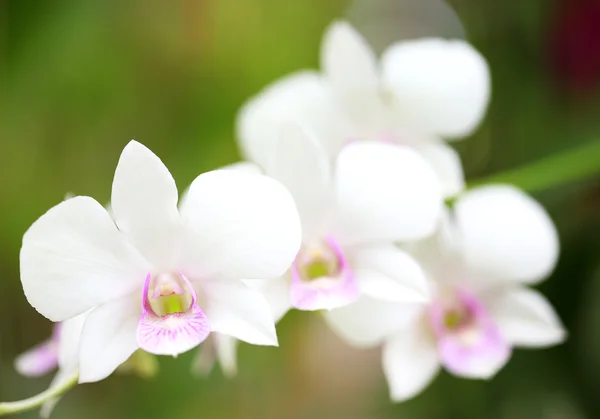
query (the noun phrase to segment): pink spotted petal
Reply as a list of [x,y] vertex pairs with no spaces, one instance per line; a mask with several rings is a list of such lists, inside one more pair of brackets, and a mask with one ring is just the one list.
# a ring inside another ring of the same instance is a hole
[[33,377],[41,376],[55,369],[58,365],[58,359],[57,346],[53,340],[48,340],[18,356],[15,361],[15,368],[21,375]]
[[483,305],[474,294],[464,291],[459,291],[459,298],[460,302],[468,312],[471,318],[469,324],[456,330],[445,330],[442,326],[440,321],[436,322],[439,310],[433,309],[432,316],[435,331],[438,337],[438,349],[442,364],[452,373],[469,378],[489,378],[496,374],[498,370],[504,366],[511,354],[511,347],[494,322]]
[[455,336],[449,335],[439,341],[438,346],[439,351],[443,365],[451,372],[458,375],[470,378],[490,378],[501,368],[502,368],[509,358],[511,353],[511,348],[501,335],[497,327],[492,324],[487,324],[478,330],[466,331],[467,335],[461,336]]
[[141,349],[157,355],[169,355],[176,356],[195,347],[205,340],[210,333],[210,327],[206,315],[197,304],[197,295],[195,290],[186,278],[180,273],[182,278],[192,295],[192,303],[186,312],[158,316],[153,312],[148,300],[148,290],[151,277],[148,273],[142,292],[142,310],[137,331],[137,340]]
[[291,279],[290,296],[292,306],[298,309],[311,311],[325,309],[332,309],[344,306],[357,300],[360,293],[359,285],[338,243],[330,237],[326,241],[336,255],[340,268],[339,274],[334,277],[323,277],[307,281],[303,280],[296,264],[292,265],[291,272]]
[[210,328],[206,316],[199,306],[194,303],[187,312],[181,313],[175,313],[163,316],[157,316],[152,313],[142,313],[138,327],[137,334],[137,340],[140,348],[150,353],[158,355],[169,355],[176,356],[197,346],[207,338],[210,332]]
[[298,309],[311,311],[325,309],[332,309],[342,307],[355,301],[359,295],[359,291],[357,283],[351,275],[342,279],[335,279],[325,278],[314,280],[308,284],[293,276],[290,291],[291,301],[293,306]]

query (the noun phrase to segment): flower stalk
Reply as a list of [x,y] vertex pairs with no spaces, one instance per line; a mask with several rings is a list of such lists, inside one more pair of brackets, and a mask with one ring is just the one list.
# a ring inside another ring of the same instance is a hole
[[11,402],[4,402],[0,403],[0,416],[2,416],[29,411],[40,407],[45,403],[62,395],[77,384],[79,375],[77,370],[68,378],[59,384],[50,388],[45,391],[27,399]]
[[560,186],[576,181],[580,181],[600,173],[600,140],[596,140],[563,152],[558,153],[507,171],[492,175],[469,183],[468,189],[486,184],[498,183],[511,184],[529,193],[533,193]]

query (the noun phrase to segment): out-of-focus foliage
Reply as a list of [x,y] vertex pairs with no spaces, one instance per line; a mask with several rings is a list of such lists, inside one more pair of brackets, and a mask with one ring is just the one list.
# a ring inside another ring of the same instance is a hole
[[[395,7],[370,10],[370,1],[187,0],[88,1],[3,0],[0,4],[0,307],[0,400],[18,399],[44,390],[50,379],[33,380],[19,377],[11,366],[15,355],[48,336],[52,326],[28,305],[19,286],[18,253],[22,234],[37,217],[69,192],[91,195],[107,203],[113,172],[121,149],[132,137],[144,143],[167,163],[182,191],[196,174],[236,160],[234,117],[244,100],[275,79],[294,70],[317,66],[320,38],[329,21],[350,15],[353,23],[374,38],[383,33],[386,41],[420,16],[404,14]],[[561,234],[562,254],[558,269],[542,288],[562,317],[571,336],[565,345],[542,351],[519,351],[492,382],[459,380],[444,373],[427,391],[406,404],[392,405],[388,399],[377,350],[362,352],[345,346],[323,326],[318,316],[292,312],[279,325],[280,349],[241,346],[238,377],[228,382],[218,370],[205,380],[189,375],[192,353],[176,359],[161,358],[159,375],[149,380],[119,374],[97,384],[76,387],[57,407],[55,418],[267,418],[320,419],[452,418],[571,419],[600,417],[600,308],[600,188],[596,179],[535,195],[551,212]],[[592,74],[600,49],[593,49],[594,31],[579,32],[584,25],[572,24],[572,16],[594,16],[588,0],[497,2],[477,0],[451,1],[468,37],[489,61],[493,79],[493,96],[487,119],[473,137],[457,145],[470,179],[507,169],[600,137],[600,73]],[[579,38],[591,49],[580,54],[569,53]],[[565,70],[588,65],[584,80],[577,80],[582,72]],[[373,30],[381,14],[381,32]],[[380,51],[383,39],[371,39]],[[21,417],[37,417],[35,411]]]

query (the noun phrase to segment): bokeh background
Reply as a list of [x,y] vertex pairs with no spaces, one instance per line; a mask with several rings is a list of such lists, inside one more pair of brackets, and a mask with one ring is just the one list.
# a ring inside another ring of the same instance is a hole
[[[45,389],[51,378],[31,379],[18,376],[13,367],[14,356],[50,335],[51,324],[28,305],[20,288],[18,258],[21,237],[30,224],[68,192],[89,195],[108,203],[113,172],[122,148],[132,137],[144,143],[162,158],[183,190],[197,174],[237,160],[234,123],[236,112],[245,100],[274,79],[298,69],[318,67],[320,37],[332,19],[347,18],[364,32],[378,52],[395,39],[432,35],[467,37],[489,61],[493,80],[493,97],[485,122],[472,137],[458,145],[470,180],[496,173],[600,138],[600,2],[593,0],[537,0],[498,2],[489,0],[452,0],[449,5],[437,0],[314,0],[292,1],[260,0],[132,0],[128,1],[0,0],[0,400],[20,399]],[[377,350],[359,351],[346,346],[324,326],[319,316],[291,312],[279,325],[280,349],[240,345],[238,377],[228,381],[217,368],[206,379],[189,374],[193,353],[160,360],[160,373],[149,380],[130,375],[115,375],[100,383],[75,387],[58,405],[53,418],[152,418],[431,419],[481,418],[566,419],[600,418],[600,177],[534,194],[550,212],[559,229],[563,251],[555,274],[540,287],[557,309],[571,335],[565,344],[548,350],[517,350],[511,362],[491,381],[466,381],[443,373],[423,394],[404,404],[390,404]],[[36,418],[36,411],[19,417]]]

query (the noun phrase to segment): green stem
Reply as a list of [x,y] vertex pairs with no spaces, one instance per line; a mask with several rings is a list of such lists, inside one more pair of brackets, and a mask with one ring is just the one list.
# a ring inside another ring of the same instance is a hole
[[45,403],[55,398],[60,396],[78,383],[78,372],[76,372],[57,386],[51,387],[45,391],[37,395],[23,400],[12,402],[4,402],[0,403],[0,416],[23,412],[35,409],[41,406]]
[[467,188],[471,188],[492,183],[505,183],[512,184],[530,193],[536,192],[566,184],[575,181],[584,179],[600,173],[600,141],[594,141],[582,145],[570,150],[546,157],[533,163],[529,164],[504,172],[486,177],[469,183]]

